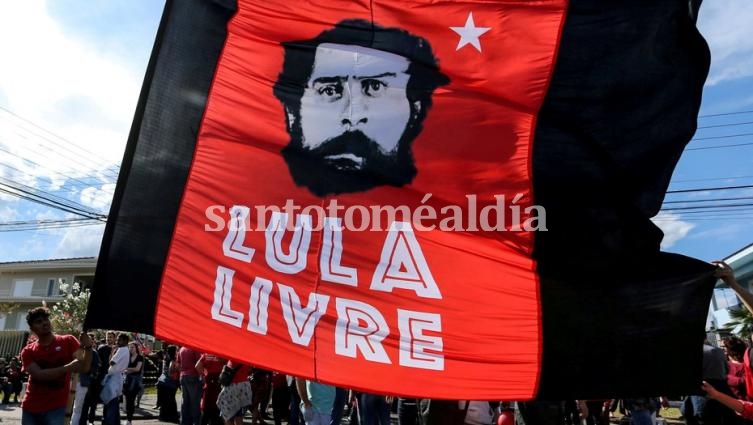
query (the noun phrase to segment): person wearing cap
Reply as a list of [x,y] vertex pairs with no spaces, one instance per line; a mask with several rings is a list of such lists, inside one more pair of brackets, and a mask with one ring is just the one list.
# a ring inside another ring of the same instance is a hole
[[27,389],[22,404],[22,425],[62,425],[65,417],[65,411],[70,389],[70,373],[87,373],[91,365],[90,349],[92,342],[89,336],[83,332],[80,336],[80,341],[71,335],[58,335],[54,333],[50,321],[50,311],[45,306],[29,310],[26,319],[31,331],[37,336],[37,340],[24,347],[21,353],[23,368],[29,375]]

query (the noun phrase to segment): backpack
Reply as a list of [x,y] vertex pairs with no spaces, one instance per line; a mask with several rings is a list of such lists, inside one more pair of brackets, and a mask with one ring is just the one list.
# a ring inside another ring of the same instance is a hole
[[460,410],[457,400],[442,400],[420,399],[418,407],[420,425],[464,425],[465,418],[471,401],[466,401],[465,408]]

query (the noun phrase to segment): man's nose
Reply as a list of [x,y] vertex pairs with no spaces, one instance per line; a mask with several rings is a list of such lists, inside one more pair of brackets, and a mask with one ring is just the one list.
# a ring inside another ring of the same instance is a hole
[[358,128],[368,122],[368,109],[363,95],[358,88],[349,84],[345,86],[346,88],[346,101],[343,110],[341,124],[349,130]]

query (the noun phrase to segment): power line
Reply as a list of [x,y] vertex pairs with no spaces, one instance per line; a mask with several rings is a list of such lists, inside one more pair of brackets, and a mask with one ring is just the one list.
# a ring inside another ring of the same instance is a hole
[[[720,218],[712,217],[705,217],[701,218],[689,217],[690,218],[683,217],[681,221],[687,221],[691,222],[698,221],[716,221],[725,220],[723,221],[730,220],[742,220],[749,221],[753,216],[748,216],[744,217],[718,217]],[[668,218],[665,219],[661,218],[652,218],[653,221],[666,222],[673,221],[676,219]]]
[[717,139],[732,138],[737,137],[752,136],[753,134],[753,133],[739,133],[741,134],[737,134],[718,136],[708,137],[698,138],[694,138],[689,141],[695,141],[708,140]]
[[0,183],[0,186],[5,186],[5,188],[0,187],[0,192],[1,192],[43,205],[84,217],[102,221],[106,221],[107,216],[96,212],[83,210],[70,205],[66,205],[43,196],[32,193],[5,183]]
[[[87,151],[77,152],[67,149],[62,149],[55,147],[60,145],[45,143],[45,138],[26,129],[17,126],[15,122],[10,125],[16,127],[7,132],[4,139],[7,144],[11,144],[19,145],[25,156],[30,156],[34,155],[58,162],[62,160],[77,168],[92,169],[99,171],[111,177],[117,176],[119,170],[110,170],[111,166],[104,166],[113,161],[101,160],[91,157],[93,154]],[[11,131],[16,134],[10,134]]]
[[747,110],[745,111],[738,111],[723,113],[701,115],[699,115],[698,118],[706,118],[722,116],[735,115],[753,113],[753,110]]
[[70,223],[85,222],[93,219],[81,218],[66,218],[64,219],[50,219],[28,220],[21,220],[11,221],[0,223],[0,227],[5,227],[21,225],[38,224],[49,224]]
[[[115,182],[99,180],[94,183],[76,184],[70,181],[70,179],[66,179],[60,188],[55,190],[55,192],[74,193],[82,192],[85,189],[94,187],[95,188],[109,194],[113,194],[114,188],[103,188],[104,185],[115,185]],[[35,176],[25,172],[9,164],[0,163],[0,167],[6,167],[7,169],[16,171],[22,176],[26,176],[33,179],[48,179],[52,181],[48,176]],[[83,179],[98,179],[98,177],[92,176],[84,176]],[[47,192],[41,191],[47,193],[53,196],[51,192]],[[64,200],[68,198],[60,198]],[[71,186],[67,188],[64,186]]]
[[744,207],[748,207],[753,206],[753,203],[746,203],[744,204],[727,204],[704,206],[677,207],[661,209],[661,211],[671,211],[692,210],[697,210],[715,208],[725,208]]
[[742,122],[738,123],[729,123],[712,125],[697,127],[698,130],[712,128],[718,128],[736,126],[753,124],[753,122]]
[[[33,127],[42,131],[47,134],[68,144],[70,146],[64,146],[44,136],[39,135],[30,131],[29,132],[49,142],[66,150],[69,150],[69,147],[74,147],[87,155],[90,155],[98,158],[103,161],[109,161],[108,159],[85,149],[79,145],[70,141],[35,123],[17,114],[5,107],[0,105],[0,109],[18,120],[23,122]],[[116,165],[118,169],[120,167]]]
[[[16,157],[20,158],[25,161],[40,168],[48,170],[55,174],[65,178],[66,180],[70,180],[78,182],[83,187],[89,187],[97,185],[89,182],[86,182],[76,177],[71,176],[63,173],[59,171],[53,170],[43,166],[29,159],[25,159],[14,153],[0,146],[0,150],[9,154]],[[15,170],[19,172],[24,173],[23,171],[9,164],[4,163],[0,163],[2,165]],[[92,176],[93,177],[83,177],[90,179],[98,179]]]
[[694,179],[689,179],[673,180],[673,183],[690,182],[708,181],[729,180],[742,179],[753,178],[753,176],[735,176],[733,177],[720,177],[716,178]]
[[669,190],[666,192],[667,194],[680,193],[688,193],[697,192],[710,191],[727,190],[740,189],[753,188],[753,185],[742,185],[740,186],[731,186],[721,187],[701,188],[691,189],[673,190]]
[[52,193],[42,190],[33,187],[1,177],[0,178],[0,184],[18,191],[53,202],[55,202],[70,208],[76,209],[83,212],[99,215],[102,215],[94,209],[72,200],[58,196]]
[[0,231],[12,231],[35,230],[69,227],[75,227],[89,225],[101,225],[102,223],[98,220],[83,218],[69,218],[67,219],[32,220],[9,221],[11,222],[0,223]]
[[[50,140],[40,135],[19,127],[14,123],[10,123],[18,128],[11,130],[16,134],[15,138],[25,139],[22,148],[28,153],[43,157],[52,160],[58,160],[62,159],[76,167],[87,169],[93,169],[101,172],[111,178],[116,178],[119,171],[109,169],[112,167],[106,167],[102,168],[102,162],[106,163],[111,162],[106,160],[96,160],[88,157],[94,154],[88,151],[76,152],[70,150],[66,148],[63,150],[54,148],[61,145],[53,143],[54,147],[42,141],[46,140]],[[6,143],[11,143],[15,140],[10,135],[5,138]],[[32,155],[23,155],[25,157]],[[29,142],[30,138],[33,142]],[[37,147],[37,149],[32,148]]]
[[707,150],[712,149],[730,148],[734,147],[747,146],[753,145],[753,142],[750,142],[746,143],[734,144],[728,145],[712,146],[708,147],[686,148],[685,151]]
[[744,207],[744,208],[729,210],[701,210],[693,211],[671,212],[662,211],[651,219],[653,220],[657,219],[672,220],[683,219],[681,220],[715,218],[720,220],[728,218],[753,217],[753,208]]
[[730,198],[721,198],[703,199],[699,199],[679,201],[666,201],[662,204],[671,204],[692,203],[710,202],[715,201],[722,201],[745,200],[753,200],[753,197],[732,197]]
[[679,219],[683,220],[700,219],[706,219],[713,218],[721,220],[723,219],[732,218],[753,217],[753,211],[749,210],[739,212],[735,211],[709,212],[705,211],[693,211],[698,214],[689,215],[686,212],[674,214],[671,216],[662,216],[658,215],[651,219],[654,220],[661,219],[664,220],[675,220]]
[[[695,215],[700,214],[709,214],[716,213],[720,214],[733,213],[742,213],[753,212],[753,208],[749,207],[729,208],[719,207],[717,210],[717,207],[709,206],[709,209],[705,209],[688,211],[683,211],[677,214],[681,214],[684,215],[691,214]],[[675,212],[666,209],[662,209],[661,212],[666,212],[673,213]]]
[[82,213],[62,207],[56,204],[47,202],[31,197],[25,195],[21,193],[14,192],[10,190],[0,187],[0,192],[10,195],[18,197],[22,199],[57,209],[77,215],[89,218],[87,214]]
[[7,226],[7,227],[0,223],[0,232],[36,231],[43,230],[78,227],[97,225],[102,225],[101,222],[94,220],[90,220],[86,222],[59,223],[43,224],[36,224],[30,223],[25,225]]

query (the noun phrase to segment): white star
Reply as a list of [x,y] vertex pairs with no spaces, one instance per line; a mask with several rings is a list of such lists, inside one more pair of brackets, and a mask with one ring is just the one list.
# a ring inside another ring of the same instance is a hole
[[490,27],[476,27],[473,18],[472,12],[470,11],[464,27],[449,27],[455,32],[460,35],[460,39],[456,48],[456,51],[468,44],[470,44],[480,52],[481,52],[481,46],[479,37],[491,29]]

